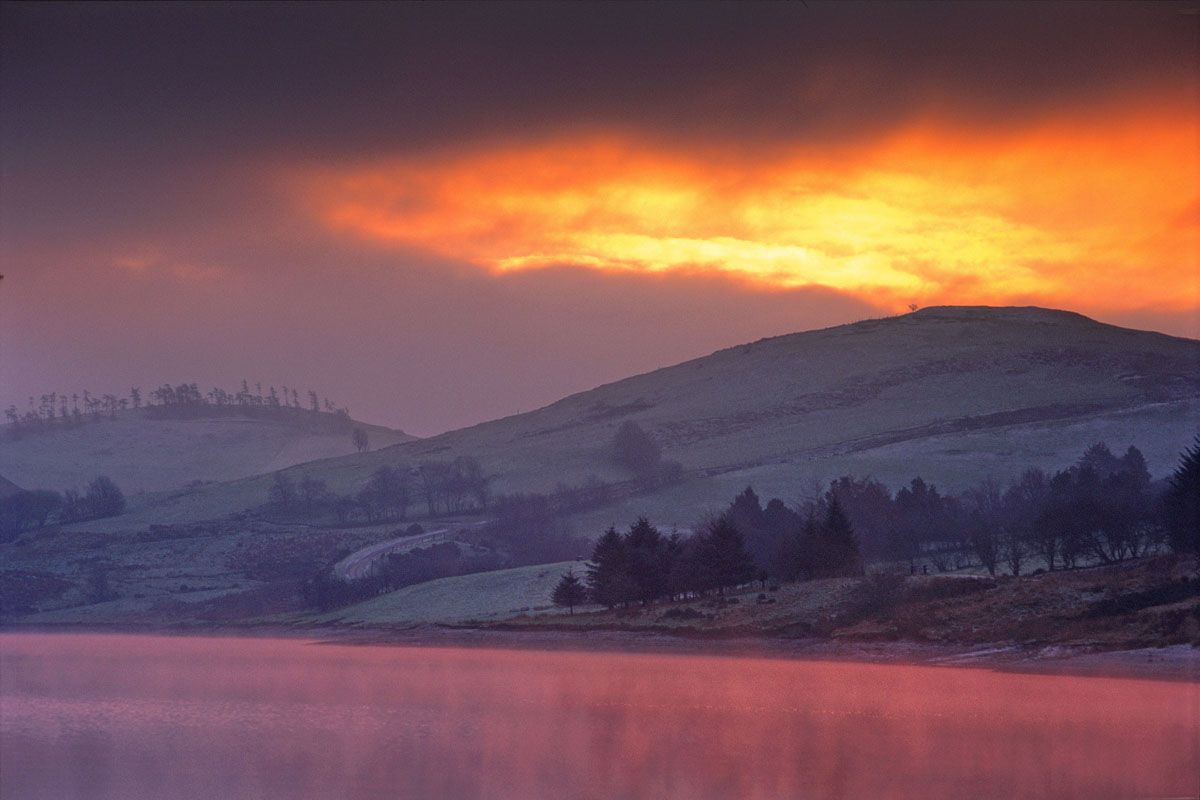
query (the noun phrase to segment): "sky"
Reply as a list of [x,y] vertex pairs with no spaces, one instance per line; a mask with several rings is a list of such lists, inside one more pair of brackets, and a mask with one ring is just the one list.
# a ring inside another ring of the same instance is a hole
[[28,398],[50,392],[120,393],[183,381],[235,390],[241,381],[316,390],[361,419],[427,435],[539,407],[574,392],[748,341],[939,305],[1035,305],[1073,310],[1116,324],[1200,338],[1200,40],[1196,3],[808,3],[1,4],[0,19],[0,405],[27,408]]

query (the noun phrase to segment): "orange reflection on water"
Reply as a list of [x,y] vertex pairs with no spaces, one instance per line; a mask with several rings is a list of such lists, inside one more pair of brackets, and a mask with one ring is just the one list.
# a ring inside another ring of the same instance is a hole
[[312,646],[298,641],[151,637],[6,635],[0,638],[3,672],[0,793],[8,800],[30,797],[729,798],[950,798],[1191,796],[1200,773],[1198,684],[994,673],[980,670],[716,657],[401,647]]

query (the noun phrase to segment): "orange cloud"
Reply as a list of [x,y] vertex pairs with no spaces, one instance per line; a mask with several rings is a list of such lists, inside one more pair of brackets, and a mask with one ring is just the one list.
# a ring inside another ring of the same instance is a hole
[[598,269],[649,272],[712,270],[773,287],[824,286],[892,304],[1035,302],[1076,307],[1181,309],[1198,305],[1196,117],[1145,109],[1045,121],[1033,127],[987,133],[929,119],[871,142],[831,151],[799,148],[754,157],[711,149],[663,150],[620,135],[590,135],[529,144],[487,147],[469,153],[304,172],[300,186],[310,209],[326,226],[358,236],[424,249],[499,272],[573,263]]

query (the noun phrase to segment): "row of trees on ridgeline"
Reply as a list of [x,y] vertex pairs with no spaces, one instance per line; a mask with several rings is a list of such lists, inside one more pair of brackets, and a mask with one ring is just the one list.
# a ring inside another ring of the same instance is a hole
[[18,438],[24,434],[81,424],[86,421],[99,421],[106,417],[115,417],[119,411],[144,409],[150,415],[176,418],[226,414],[267,415],[283,413],[321,415],[339,425],[348,427],[350,423],[349,410],[335,406],[328,398],[321,399],[313,389],[302,393],[296,388],[269,386],[265,394],[261,383],[256,383],[253,390],[244,379],[238,392],[231,393],[217,386],[203,394],[196,383],[164,384],[151,391],[145,399],[139,386],[131,388],[127,396],[108,394],[94,395],[87,390],[72,394],[53,392],[28,399],[28,407],[23,411],[11,404],[4,412],[9,425],[8,435]]
[[40,528],[52,523],[65,524],[113,516],[121,514],[125,506],[124,494],[108,476],[99,476],[89,483],[83,493],[73,488],[62,493],[45,489],[17,491],[0,500],[0,541],[10,541],[25,531]]

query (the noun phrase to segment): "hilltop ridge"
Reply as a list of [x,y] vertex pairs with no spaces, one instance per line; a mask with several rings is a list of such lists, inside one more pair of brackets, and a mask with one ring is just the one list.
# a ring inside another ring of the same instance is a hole
[[[919,474],[952,491],[990,475],[1002,480],[1031,465],[1054,470],[1074,461],[1085,446],[1102,439],[1118,449],[1137,444],[1155,475],[1163,475],[1192,436],[1200,409],[1200,341],[1111,326],[1071,312],[1037,308],[934,307],[902,315],[764,339],[573,394],[543,408],[419,440],[289,468],[293,479],[308,475],[324,480],[333,492],[356,493],[378,466],[414,466],[423,461],[468,456],[479,460],[495,492],[547,492],[562,484],[629,481],[630,474],[610,460],[607,449],[618,426],[629,420],[641,426],[685,471],[684,483],[619,503],[580,520],[587,526],[645,512],[682,525],[713,498],[731,496],[750,482],[769,496],[795,497],[804,484],[845,474],[871,475],[895,487]],[[229,514],[263,502],[269,482],[261,476],[162,497],[148,496],[111,525],[191,521]]]

